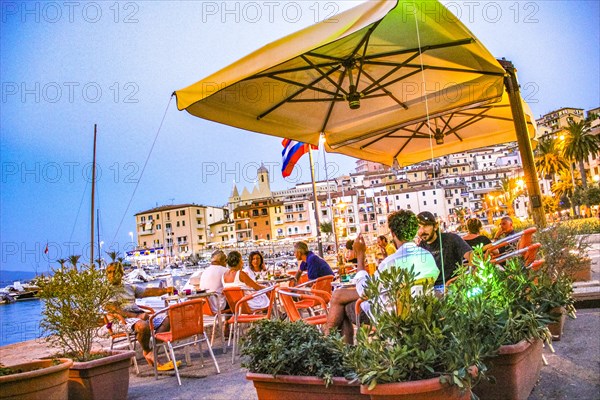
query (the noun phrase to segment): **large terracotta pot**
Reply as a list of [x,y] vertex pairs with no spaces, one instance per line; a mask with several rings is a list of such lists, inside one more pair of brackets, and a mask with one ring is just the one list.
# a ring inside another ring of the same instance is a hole
[[487,376],[494,376],[496,380],[495,384],[485,381],[483,381],[473,389],[473,392],[482,399],[521,400],[526,400],[529,396],[539,377],[542,364],[542,341],[538,339],[532,342],[522,341],[514,345],[501,346],[499,350],[499,355],[489,360],[484,361],[488,367]]
[[371,399],[400,400],[437,400],[441,399],[448,400],[469,400],[471,397],[471,390],[466,390],[462,391],[455,385],[444,384],[440,383],[440,378],[432,378],[423,380],[404,382],[379,384],[373,389],[369,391],[368,386],[361,386],[361,393],[365,394],[369,394]]
[[566,310],[562,307],[558,307],[551,310],[551,313],[556,314],[560,314],[560,319],[556,322],[549,324],[548,327],[552,336],[553,341],[560,341],[563,331],[566,318]]
[[73,365],[73,360],[61,358],[59,365],[53,365],[53,360],[49,359],[45,360],[36,360],[26,363],[10,366],[10,368],[23,370],[25,372],[4,376],[0,376],[0,399],[5,400],[33,400],[37,399],[56,400],[66,400],[68,397],[68,387],[69,367]]
[[113,350],[109,356],[86,362],[74,362],[69,371],[69,400],[89,400],[93,399],[112,400],[127,399],[129,380],[129,367],[131,363],[131,358],[135,356],[135,352],[127,350]]
[[253,381],[259,400],[319,400],[323,399],[354,400],[365,400],[369,398],[368,395],[361,394],[359,384],[349,384],[345,378],[333,378],[333,382],[330,386],[326,388],[323,379],[312,376],[295,376],[279,375],[276,377],[267,374],[247,373],[245,378]]

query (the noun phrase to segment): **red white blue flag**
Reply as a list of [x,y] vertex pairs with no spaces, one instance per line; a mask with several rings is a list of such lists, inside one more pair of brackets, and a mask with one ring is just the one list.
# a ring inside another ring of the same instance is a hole
[[290,175],[295,165],[301,157],[303,155],[308,152],[310,147],[313,149],[317,149],[317,146],[311,145],[301,142],[295,141],[289,139],[285,139],[281,142],[284,148],[282,151],[282,174],[284,178]]

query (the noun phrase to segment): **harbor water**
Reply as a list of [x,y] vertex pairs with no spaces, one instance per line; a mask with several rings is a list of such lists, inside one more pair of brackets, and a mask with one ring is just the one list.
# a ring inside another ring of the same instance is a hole
[[41,315],[43,304],[43,300],[37,299],[21,300],[11,304],[4,304],[0,305],[0,346],[21,342],[34,339],[41,337],[43,332],[40,327]]

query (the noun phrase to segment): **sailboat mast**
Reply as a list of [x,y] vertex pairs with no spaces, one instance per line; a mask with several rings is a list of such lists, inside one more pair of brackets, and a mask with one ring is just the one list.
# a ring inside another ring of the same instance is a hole
[[95,182],[96,160],[96,146],[97,126],[95,123],[94,125],[93,155],[92,176],[91,203],[91,225],[90,248],[90,265],[92,265],[94,261],[94,210],[95,206],[94,202],[95,194]]
[[102,260],[100,236],[99,226],[100,225],[99,218],[99,216],[100,212],[98,208],[96,211],[96,233],[97,243],[99,251],[98,258],[99,256],[99,268],[102,268]]

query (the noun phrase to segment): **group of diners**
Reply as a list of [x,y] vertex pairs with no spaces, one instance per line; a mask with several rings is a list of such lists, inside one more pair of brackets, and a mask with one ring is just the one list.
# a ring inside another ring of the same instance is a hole
[[[431,212],[425,211],[416,215],[410,210],[400,210],[388,214],[388,225],[395,250],[392,254],[388,254],[378,265],[375,275],[392,267],[408,269],[413,267],[417,280],[414,284],[421,284],[425,281],[433,282],[437,292],[443,293],[445,283],[453,276],[456,269],[464,263],[471,264],[472,248],[479,245],[490,247],[491,241],[481,233],[482,223],[476,218],[471,218],[467,222],[468,235],[463,238],[454,233],[441,232],[438,221]],[[365,267],[366,245],[363,236],[359,235],[352,245],[353,255],[356,259],[358,272],[354,278],[355,287],[341,288],[334,291],[329,305],[329,312],[325,331],[326,335],[333,330],[340,330],[346,343],[353,344],[354,327],[353,323],[357,321],[356,303],[364,294],[368,274]],[[496,240],[514,233],[512,220],[508,216],[501,219],[500,228],[494,238]],[[368,300],[361,303],[361,310],[358,318],[361,323],[369,322],[370,315],[370,304]]]
[[[375,275],[391,267],[406,268],[413,267],[418,279],[432,281],[438,290],[453,274],[458,265],[471,262],[472,246],[480,245],[489,246],[491,241],[481,234],[481,221],[472,217],[467,221],[468,235],[463,238],[453,233],[441,232],[435,216],[430,212],[422,212],[417,215],[408,210],[400,210],[388,214],[388,225],[392,239],[389,243],[386,236],[377,237],[378,266]],[[246,290],[260,290],[265,288],[255,280],[266,268],[262,254],[257,251],[250,252],[246,266],[241,252],[232,251],[227,254],[220,250],[212,252],[210,265],[191,276],[186,286],[219,294],[208,298],[210,307],[214,312],[227,310],[227,300],[221,295],[225,287],[240,287]],[[122,281],[124,267],[119,263],[111,263],[106,269],[107,277],[112,284],[119,287],[118,295],[106,307],[108,311],[120,314],[127,322],[126,329],[136,333],[136,338],[143,350],[143,355],[151,366],[154,362],[150,341],[149,314],[135,303],[136,298],[166,295],[172,288],[146,288]],[[366,244],[361,234],[345,247],[352,247],[346,256],[347,260],[356,262],[357,272],[354,278],[355,287],[334,289],[329,305],[327,322],[324,328],[326,334],[333,330],[340,330],[347,343],[353,343],[356,301],[363,296],[368,274],[365,268]],[[301,241],[294,244],[294,255],[301,264],[288,285],[295,286],[304,271],[310,280],[335,274],[327,262],[309,250],[307,243]],[[501,220],[500,228],[494,239],[514,234],[511,218],[506,217]],[[250,300],[248,304],[252,310],[265,309],[269,304],[269,298],[263,294]],[[154,318],[153,325],[157,333],[170,330],[169,317]],[[369,299],[361,304],[361,322],[369,319]]]
[[[262,271],[266,271],[263,255],[258,251],[250,252],[246,267],[242,254],[238,251],[232,251],[227,254],[220,250],[212,252],[210,266],[194,273],[183,288],[194,288],[200,290],[205,290],[219,295],[208,297],[209,305],[213,311],[225,311],[228,306],[226,299],[222,294],[225,287],[239,287],[245,290],[260,290],[265,288],[255,280]],[[142,308],[136,304],[136,298],[159,296],[169,293],[173,288],[144,287],[123,281],[123,266],[119,263],[111,263],[106,270],[108,280],[114,285],[119,287],[117,294],[106,307],[107,311],[118,314],[125,318],[127,325],[122,328],[136,333],[136,338],[142,348],[144,356],[150,366],[154,365],[153,353],[151,348],[150,339],[151,335],[149,321],[150,315]],[[334,275],[333,271],[327,262],[309,250],[308,245],[301,241],[294,244],[294,254],[300,265],[296,275],[291,278],[290,285],[294,285],[300,278],[302,273],[306,272],[309,280],[315,279],[322,276]],[[268,307],[270,301],[266,294],[249,299],[248,304],[251,310],[260,310]],[[156,333],[169,331],[170,327],[169,318],[162,316],[153,320]],[[173,368],[165,365],[158,367],[162,370]]]

